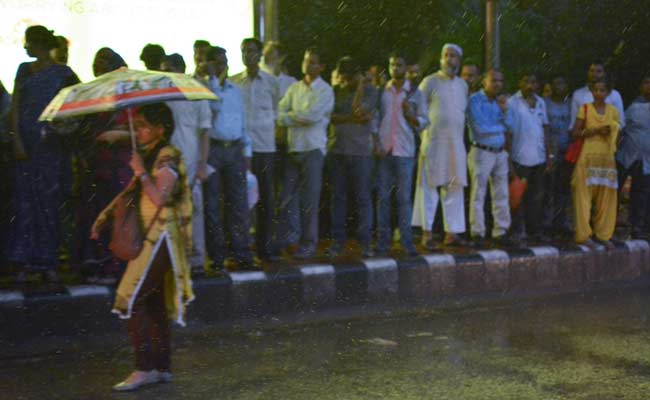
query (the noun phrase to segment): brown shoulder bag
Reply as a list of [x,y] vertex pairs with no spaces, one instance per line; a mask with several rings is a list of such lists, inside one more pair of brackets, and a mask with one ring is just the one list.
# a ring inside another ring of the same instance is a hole
[[144,241],[158,217],[162,209],[162,206],[158,207],[157,211],[149,225],[143,233],[140,220],[136,194],[134,190],[129,190],[120,194],[115,204],[113,211],[113,218],[111,240],[109,244],[109,248],[116,258],[126,261],[134,259],[139,255],[142,250]]

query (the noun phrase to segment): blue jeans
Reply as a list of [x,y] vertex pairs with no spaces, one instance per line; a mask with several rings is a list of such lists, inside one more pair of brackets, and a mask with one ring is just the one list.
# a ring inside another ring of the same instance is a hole
[[372,156],[361,156],[332,154],[327,157],[332,189],[331,196],[331,232],[333,240],[340,243],[345,242],[347,237],[346,223],[349,219],[348,214],[348,198],[350,194],[357,207],[358,213],[357,240],[365,247],[370,246],[371,240],[372,209],[371,192],[371,178]]
[[223,263],[226,257],[226,242],[222,226],[227,226],[231,242],[232,253],[236,261],[245,263],[251,262],[253,258],[249,245],[249,229],[250,225],[247,195],[246,166],[243,150],[243,144],[239,143],[226,147],[211,142],[208,163],[215,168],[215,172],[209,176],[204,188],[204,194],[206,229],[206,251],[217,267]]
[[398,215],[398,226],[400,230],[400,236],[403,247],[407,249],[414,249],[411,230],[412,208],[411,192],[415,161],[415,157],[398,157],[389,155],[377,159],[377,184],[378,188],[377,215],[378,247],[381,251],[389,249],[392,239],[390,219],[390,204],[391,194],[394,190],[397,203]]
[[314,249],[318,242],[318,218],[320,202],[324,156],[321,150],[316,149],[308,152],[294,152],[288,153],[283,174],[283,181],[277,232],[279,242],[283,245],[288,243],[291,232],[291,228],[287,222],[291,220],[291,214],[293,210],[291,206],[293,200],[297,199],[300,223],[300,246]]

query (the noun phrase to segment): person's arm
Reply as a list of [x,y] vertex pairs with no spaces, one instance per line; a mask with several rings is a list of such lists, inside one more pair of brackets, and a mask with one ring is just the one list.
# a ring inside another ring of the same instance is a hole
[[428,109],[428,104],[423,93],[421,91],[417,90],[414,96],[416,96],[416,109],[417,127],[419,133],[426,128],[429,124]]
[[[208,86],[213,93],[218,95],[221,91],[221,86],[218,79],[215,75],[211,75],[208,79]],[[209,101],[209,106],[211,110],[215,117],[217,116],[220,111],[221,107],[221,100],[215,101]]]
[[572,133],[573,132],[574,124],[576,120],[578,112],[578,108],[580,107],[580,104],[578,104],[579,100],[577,98],[578,90],[574,91],[574,92],[571,97],[570,106],[570,120],[569,129]]
[[289,113],[291,109],[293,100],[294,83],[290,86],[285,94],[280,101],[278,105],[278,112],[277,123],[281,126],[288,127],[296,125],[293,120],[289,117]]
[[199,107],[198,118],[198,124],[199,128],[198,132],[199,138],[199,163],[195,179],[199,180],[201,182],[205,181],[208,177],[207,168],[207,161],[209,157],[210,145],[209,129],[212,129],[212,114],[208,101],[200,101],[198,107]]
[[626,121],[625,118],[625,113],[624,108],[623,101],[619,92],[615,90],[611,93],[615,96],[612,100],[612,104],[617,110],[618,111],[619,123],[620,128],[623,129],[625,126]]
[[133,152],[130,163],[132,169],[135,177],[139,179],[144,193],[158,208],[168,203],[171,196],[178,177],[177,173],[168,166],[162,165],[159,169],[155,177],[151,176],[146,170],[142,158],[138,152]]
[[199,134],[200,138],[199,143],[199,152],[200,156],[199,163],[196,175],[196,179],[201,182],[203,182],[208,179],[207,166],[207,161],[209,156],[210,144],[208,132],[208,129],[200,129]]
[[242,117],[241,120],[242,121],[241,128],[241,135],[244,146],[243,153],[246,160],[246,166],[249,171],[252,167],[251,161],[252,155],[252,141],[249,134],[247,127],[246,120],[246,112],[242,94],[239,91],[238,95],[239,103],[240,104],[239,111]]
[[15,160],[25,160],[29,158],[24,147],[19,128],[19,119],[20,109],[19,105],[21,101],[22,94],[17,81],[15,82],[9,114],[9,123],[10,131],[12,134],[12,142]]
[[334,98],[332,89],[327,85],[317,92],[312,94],[311,96],[316,96],[309,99],[307,106],[303,109],[292,110],[287,113],[288,118],[294,121],[294,124],[298,125],[307,126],[313,125],[325,118],[329,118],[333,109],[334,103]]
[[580,107],[573,125],[572,137],[574,140],[581,139],[586,139],[594,136],[601,135],[609,135],[610,127],[609,125],[591,128],[586,128],[586,117],[585,113],[586,109],[585,105]]
[[553,167],[555,159],[555,151],[552,140],[547,112],[545,103],[543,99],[537,97],[537,101],[540,102],[542,111],[542,122],[544,134],[544,140],[546,156],[547,162],[546,163],[547,171],[550,171]]

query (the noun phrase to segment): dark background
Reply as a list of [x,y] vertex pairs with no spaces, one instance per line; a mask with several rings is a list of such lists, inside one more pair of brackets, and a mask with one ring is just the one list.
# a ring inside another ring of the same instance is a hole
[[[616,87],[622,94],[627,104],[636,96],[640,76],[650,70],[650,0],[501,0],[501,63],[510,91],[516,91],[515,83],[518,75],[532,69],[547,77],[558,72],[568,77],[573,88],[584,85],[588,65],[595,59],[604,60]],[[353,55],[366,67],[373,64],[387,65],[386,55],[393,49],[401,49],[421,64],[426,74],[437,69],[440,49],[445,42],[455,42],[464,48],[465,57],[483,63],[483,24],[484,0],[279,0],[280,39],[290,48],[289,64],[293,76],[300,76],[300,64],[303,49],[311,45],[316,45],[326,50],[328,70],[324,77],[329,80],[329,69],[343,55]]]

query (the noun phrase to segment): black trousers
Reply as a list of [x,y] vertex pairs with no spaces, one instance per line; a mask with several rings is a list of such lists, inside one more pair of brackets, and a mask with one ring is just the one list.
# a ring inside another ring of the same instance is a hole
[[535,235],[541,233],[543,214],[544,186],[544,179],[546,164],[542,164],[534,166],[524,166],[513,162],[515,173],[519,178],[527,180],[527,188],[524,194],[523,200],[513,215],[513,224],[518,232],[522,233],[524,232],[528,235]]
[[628,215],[628,220],[631,226],[634,234],[646,234],[650,233],[650,175],[643,175],[643,161],[636,161],[627,168],[617,163],[619,184],[619,191],[621,190],[628,176],[631,176],[632,180],[630,191],[630,201]]
[[155,369],[162,371],[170,371],[170,350],[171,330],[166,308],[163,287],[163,279],[165,274],[171,267],[171,262],[166,244],[163,243],[154,258],[147,275],[133,304],[131,316],[127,323],[128,332],[132,342],[137,370],[148,371]]

